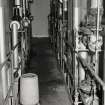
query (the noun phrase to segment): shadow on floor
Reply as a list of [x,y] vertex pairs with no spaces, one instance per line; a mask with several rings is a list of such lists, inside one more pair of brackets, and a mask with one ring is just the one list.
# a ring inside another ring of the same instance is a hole
[[71,103],[69,99],[68,94],[66,90],[64,81],[62,76],[57,67],[57,61],[55,57],[54,53],[51,48],[50,43],[48,38],[34,38],[33,40],[32,38],[32,43],[31,48],[32,46],[31,53],[31,58],[29,66],[29,69],[26,70],[27,74],[28,72],[32,73],[36,73],[38,75],[39,81],[40,100],[40,104],[43,105],[71,105]]

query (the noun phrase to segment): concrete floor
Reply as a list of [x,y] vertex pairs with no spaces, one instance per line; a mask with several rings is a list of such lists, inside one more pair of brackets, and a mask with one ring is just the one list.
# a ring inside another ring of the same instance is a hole
[[57,61],[55,57],[54,53],[51,49],[49,42],[49,39],[47,38],[39,38],[41,39],[36,38],[34,39],[32,39],[32,45],[31,54],[31,58],[29,66],[29,69],[26,70],[26,72],[36,73],[39,77],[39,86],[40,90],[39,88],[40,96],[40,104],[43,105],[72,105],[69,99],[69,98],[65,85],[63,78],[59,70],[58,69],[57,65]]

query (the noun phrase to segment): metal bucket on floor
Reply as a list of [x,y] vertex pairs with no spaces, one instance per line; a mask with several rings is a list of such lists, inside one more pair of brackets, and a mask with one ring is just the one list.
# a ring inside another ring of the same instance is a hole
[[38,76],[36,74],[28,73],[27,74],[23,74],[20,79],[20,104],[25,105],[35,105],[39,104],[39,93],[38,80]]

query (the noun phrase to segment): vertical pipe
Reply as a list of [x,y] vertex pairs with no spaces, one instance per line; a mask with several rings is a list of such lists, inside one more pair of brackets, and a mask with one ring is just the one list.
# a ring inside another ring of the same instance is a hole
[[[18,21],[12,21],[10,25],[10,26],[12,29],[12,42],[13,46],[11,47],[15,47],[18,43],[18,30],[20,27],[20,25]],[[14,59],[14,69],[17,69],[18,67],[18,47],[16,47],[13,54],[14,56],[13,61]]]
[[95,66],[96,70],[95,71],[98,75],[99,71],[98,72],[99,65],[98,61],[99,59],[99,52],[97,50],[98,43],[99,35],[99,29],[100,21],[99,23],[100,19],[100,9],[99,5],[100,1],[99,0],[95,0],[98,2],[96,2],[97,4],[97,8],[96,6],[97,10],[97,18],[96,31],[96,42],[97,40],[96,47],[96,64]]
[[28,1],[30,0],[26,0],[26,9],[30,8],[29,7],[29,2]]
[[68,5],[67,4],[68,0],[63,0],[63,10],[66,12],[68,9]]
[[[11,58],[11,83],[15,82],[14,81],[14,74],[13,76],[14,72],[14,58],[13,60],[14,56],[12,53]],[[11,97],[11,98],[10,102],[14,105],[14,97]],[[11,96],[14,96],[14,91],[12,89],[11,94]],[[12,47],[12,46],[11,45],[11,47]],[[11,105],[11,104],[10,103],[10,105]]]
[[[22,15],[22,0],[15,0],[15,5],[17,9],[18,7],[19,11],[19,14],[22,18],[23,13]],[[15,9],[15,8],[14,7],[14,9]]]
[[[5,39],[5,28],[4,23],[5,25],[4,21],[4,17],[5,19],[4,14],[4,8],[2,7],[0,7],[0,63],[3,63],[5,61],[6,57],[6,52]],[[6,67],[5,66],[2,68],[1,75],[2,83],[2,87],[3,91],[2,89],[3,93],[3,98],[6,98],[7,92],[7,87],[8,89],[7,82],[7,77],[6,73],[7,75],[6,71]]]
[[28,50],[28,38],[27,27],[25,30],[25,48],[26,60],[27,62]]
[[96,8],[99,7],[97,6],[102,7],[102,1],[104,0],[91,0],[91,8]]
[[[73,3],[73,14],[74,22],[73,20],[74,28],[74,37],[75,45],[75,49],[78,53],[78,37],[79,23],[79,10],[78,6],[79,2],[78,0],[74,0]],[[74,105],[78,105],[79,98],[78,100],[79,96],[78,89],[78,64],[77,59],[77,55],[75,52],[74,57],[74,69],[75,73],[74,71],[75,83],[75,98]]]
[[[14,77],[13,75],[15,71],[16,69],[17,71],[18,65],[18,48],[17,46],[14,50],[12,55],[11,56],[11,83],[15,82],[14,81]],[[18,30],[20,27],[20,25],[18,21],[12,21],[10,25],[10,27],[12,30],[12,48],[14,48],[18,43]],[[11,95],[14,96],[15,96],[15,94],[14,90],[12,90]],[[13,97],[12,102],[13,105],[14,105],[14,101],[15,102]]]
[[23,6],[22,4],[23,8],[23,13],[25,17],[26,14],[26,0],[23,0]]
[[[103,39],[104,50],[103,48],[104,52],[103,57],[104,55],[103,64],[103,79],[105,83],[105,36],[104,38],[103,36],[104,40]],[[103,105],[105,105],[105,91],[103,91]]]
[[73,20],[74,28],[77,32],[78,31],[79,23],[79,11],[78,2],[79,4],[78,0],[75,0],[73,4],[74,7],[73,8],[74,14],[73,12],[74,16],[74,22]]
[[23,66],[25,66],[24,55],[24,33],[22,33],[21,40],[21,48],[22,60],[22,69],[21,73],[23,74],[25,72],[23,71],[25,67]]
[[[13,37],[13,47],[17,45],[16,44],[18,43],[18,32],[17,25],[15,24],[13,24],[13,35],[12,33]],[[14,51],[14,67],[15,69],[18,68],[18,46]]]
[[21,0],[15,0],[15,4],[16,6],[20,6],[21,4]]

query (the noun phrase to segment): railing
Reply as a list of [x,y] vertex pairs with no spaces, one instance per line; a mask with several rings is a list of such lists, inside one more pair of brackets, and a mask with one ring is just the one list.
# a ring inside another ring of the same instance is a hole
[[87,63],[83,58],[82,60],[82,58],[78,53],[78,58],[77,59],[81,62],[82,66],[86,69],[83,70],[87,71],[87,69],[94,78],[102,87],[105,92],[105,84],[103,80],[98,76],[100,75],[98,75],[93,71],[95,71],[94,68],[93,68],[88,64]]
[[[78,62],[80,62],[86,73],[89,73],[87,74],[91,76],[89,77],[92,77],[93,81],[96,81],[102,88],[104,92],[105,95],[105,83],[99,76],[99,75],[94,72],[96,70],[82,58],[80,54],[77,53],[74,49],[74,48],[70,42],[66,41],[65,42],[73,52],[77,54],[77,58],[76,58]],[[86,101],[85,103],[84,95],[82,93],[79,89],[79,88],[78,86],[78,91],[82,100],[84,104],[85,105],[87,105]],[[72,78],[73,79],[72,75],[70,72],[69,74]],[[69,66],[68,64],[67,66]],[[87,71],[88,71],[89,72],[87,72]],[[105,96],[104,95],[104,97],[105,97]],[[104,101],[105,101],[105,100],[104,99]]]
[[[102,88],[104,92],[105,95],[105,82],[99,77],[100,76],[93,71],[95,71],[94,68],[91,67],[91,65],[87,64],[87,62],[83,59],[82,58],[78,53],[78,57],[77,58],[78,60],[82,65],[85,71],[90,71],[86,73],[90,74],[88,73],[90,73],[91,76],[95,78],[91,78],[95,80],[93,81],[97,81],[98,83]],[[80,90],[78,90],[82,99],[82,100],[84,104],[85,105],[87,105]],[[105,103],[103,103],[103,105],[105,105]],[[104,95],[103,97],[105,97]],[[105,102],[105,100],[103,101]]]
[[[83,70],[87,71],[88,70],[94,78],[102,87],[105,92],[105,84],[103,80],[93,71],[95,71],[94,68],[91,67],[79,54],[77,54],[77,58],[80,63],[82,64],[83,68],[86,68]],[[73,47],[71,43],[66,41],[66,42],[71,50],[74,51]]]

